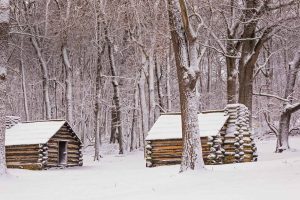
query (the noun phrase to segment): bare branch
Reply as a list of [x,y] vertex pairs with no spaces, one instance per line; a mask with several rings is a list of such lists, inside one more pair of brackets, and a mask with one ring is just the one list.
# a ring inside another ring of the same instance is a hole
[[287,99],[285,99],[276,95],[263,93],[257,93],[253,92],[253,95],[261,96],[265,97],[269,97],[274,98],[281,101],[285,102],[289,102],[289,100]]

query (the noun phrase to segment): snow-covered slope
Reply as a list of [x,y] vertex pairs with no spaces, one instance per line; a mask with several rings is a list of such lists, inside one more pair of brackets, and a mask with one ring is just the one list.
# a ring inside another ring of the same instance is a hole
[[[179,166],[169,166],[153,168],[146,168],[143,156],[143,152],[137,152],[124,156],[106,156],[98,163],[94,163],[91,156],[85,156],[85,166],[81,167],[61,170],[35,171],[9,169],[10,176],[0,180],[0,200],[15,200],[19,199],[26,200],[51,200],[55,199],[74,200],[173,200],[193,199],[214,200],[295,200],[299,199],[300,179],[300,151],[292,151],[281,154],[274,154],[275,140],[269,141],[257,141],[259,158],[259,161],[254,163],[233,164],[218,166],[207,166],[207,170],[200,172],[191,172],[179,174]],[[291,146],[300,148],[300,138],[291,138]]]

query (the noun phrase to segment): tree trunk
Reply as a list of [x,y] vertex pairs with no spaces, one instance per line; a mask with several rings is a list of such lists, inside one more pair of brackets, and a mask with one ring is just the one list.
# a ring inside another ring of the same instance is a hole
[[238,75],[235,62],[236,62],[234,58],[226,57],[227,73],[227,103],[229,104],[233,104],[237,103],[237,77]]
[[155,72],[156,78],[157,88],[158,100],[160,108],[159,107],[160,113],[163,112],[164,112],[163,97],[163,93],[161,85],[162,70],[160,65],[156,62],[155,63]]
[[118,125],[117,119],[117,115],[115,106],[111,108],[111,130],[110,143],[114,143],[116,142],[116,138],[118,134],[117,123]]
[[296,83],[297,76],[300,69],[300,50],[298,50],[292,62],[290,63],[287,78],[287,80],[284,98],[290,101],[285,104],[284,106],[284,110],[280,117],[278,134],[276,152],[280,153],[281,152],[290,148],[288,140],[290,128],[290,122],[292,113],[297,111],[300,107],[300,106],[299,102],[297,105],[293,105],[293,98],[294,90]]
[[[257,19],[253,19],[254,15],[254,11],[258,6],[258,0],[247,0],[246,3],[246,8],[244,12],[245,16],[244,32],[243,33],[242,38],[246,39],[243,43],[242,47],[241,58],[239,62],[239,97],[238,102],[245,105],[249,109],[250,113],[250,124],[252,124],[252,112],[253,90],[253,77],[255,65],[260,49],[255,50],[256,40],[252,39],[247,39],[248,38],[256,38],[256,33]],[[256,59],[252,58],[256,55]]]
[[167,55],[167,65],[166,80],[166,84],[167,100],[167,111],[170,112],[171,112],[172,108],[171,98],[171,94],[170,79],[170,74],[171,66],[170,62],[171,56],[171,44],[169,50],[169,51]]
[[142,131],[143,139],[147,133],[149,129],[148,122],[148,109],[146,101],[145,86],[146,76],[145,78],[145,73],[142,68],[140,74],[141,72],[141,74],[138,86],[139,88],[140,103],[141,115],[142,121],[142,125],[143,133]]
[[49,79],[47,63],[43,57],[40,47],[34,35],[35,34],[32,30],[31,33],[34,36],[31,36],[31,41],[37,54],[39,62],[40,62],[42,72],[43,76],[42,78],[43,80],[43,99],[45,107],[45,117],[47,120],[51,119],[51,108],[49,92]]
[[70,63],[68,54],[66,46],[66,44],[63,44],[62,47],[62,53],[63,61],[65,68],[66,80],[65,78],[66,92],[66,118],[70,125],[73,125],[74,121],[73,120],[73,97],[72,78],[72,67]]
[[[245,105],[249,109],[250,113],[252,112],[253,92],[253,78],[254,66],[245,67],[244,65],[239,71],[239,98],[238,102]],[[251,119],[250,117],[250,121],[252,121]]]
[[101,83],[102,65],[102,53],[105,51],[100,52],[100,49],[98,48],[97,62],[96,77],[96,89],[95,98],[94,117],[94,131],[95,143],[94,148],[95,146],[95,151],[94,160],[99,160],[100,158],[100,134],[99,119],[100,103],[101,87]]
[[[154,80],[155,60],[154,62],[154,53],[151,53],[149,56],[148,74],[148,81],[149,99],[149,127],[150,129],[153,125],[155,120],[155,109],[156,105],[155,100]],[[153,51],[155,50],[150,50]]]
[[289,145],[288,139],[289,135],[290,125],[291,113],[290,113],[285,112],[281,114],[279,124],[279,129],[278,133],[279,133],[277,140],[276,152],[279,153],[290,148]]
[[116,111],[116,118],[118,133],[117,138],[118,136],[119,148],[119,154],[123,154],[125,150],[124,145],[123,133],[122,116],[121,110],[120,95],[120,91],[119,86],[116,69],[114,57],[114,54],[111,42],[107,35],[106,34],[106,38],[108,50],[109,60],[111,71],[112,76],[113,94],[113,100]]
[[1,9],[0,28],[0,175],[2,175],[6,173],[6,166],[5,149],[5,145],[6,115],[6,101],[7,79],[6,81],[7,75],[7,58],[8,43],[9,21],[9,1],[5,0],[6,1],[0,0],[1,5]]
[[179,85],[182,128],[183,147],[181,167],[181,172],[191,169],[194,170],[204,168],[204,164],[202,156],[202,150],[199,132],[198,113],[198,99],[195,87],[200,73],[197,61],[197,41],[193,36],[189,22],[186,5],[184,0],[168,0],[168,11],[171,35],[175,57]]
[[24,106],[25,118],[26,121],[29,121],[29,113],[28,106],[27,91],[26,82],[25,71],[23,59],[23,54],[24,42],[24,38],[22,37],[21,41],[20,58],[20,67],[21,77],[22,89],[24,101],[23,102]]
[[134,107],[132,117],[131,134],[130,147],[130,151],[133,151],[134,147],[136,147],[136,144],[135,145],[134,142],[136,143],[136,135],[135,132],[136,134],[137,122],[137,110],[139,105],[138,102],[139,98],[138,91],[138,89],[136,85],[134,92]]

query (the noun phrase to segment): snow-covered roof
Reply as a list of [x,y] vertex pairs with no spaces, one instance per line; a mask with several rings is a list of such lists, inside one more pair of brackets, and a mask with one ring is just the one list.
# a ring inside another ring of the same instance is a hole
[[36,122],[20,123],[6,130],[6,134],[5,145],[9,146],[10,145],[16,145],[37,144],[42,144],[47,143],[50,138],[55,135],[60,128],[64,125],[66,121],[60,120],[62,121],[44,121]]
[[[167,139],[178,139],[182,138],[181,117],[180,113],[179,115],[161,115],[148,133],[146,140]],[[212,113],[202,113],[198,114],[199,125],[200,133],[201,136],[213,136],[217,135],[226,122],[229,116],[228,115],[226,116],[224,112],[214,112]]]

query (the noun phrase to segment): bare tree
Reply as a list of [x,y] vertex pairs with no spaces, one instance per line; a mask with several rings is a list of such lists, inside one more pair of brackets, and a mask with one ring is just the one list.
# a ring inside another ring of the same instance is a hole
[[168,0],[169,21],[172,40],[177,70],[180,95],[180,101],[182,125],[183,150],[181,166],[181,172],[191,169],[194,170],[204,168],[204,164],[202,156],[202,152],[197,113],[198,115],[198,99],[196,93],[196,85],[200,71],[198,67],[199,62],[197,51],[199,49],[197,36],[190,23],[185,0]]
[[7,62],[8,56],[7,58],[8,44],[9,22],[9,0],[1,0],[0,3],[0,175],[6,173],[5,147],[5,139],[6,119],[6,102],[7,97],[6,96],[7,84],[6,80],[7,74]]
[[268,125],[272,131],[276,134],[277,138],[277,142],[276,151],[278,153],[280,153],[290,148],[289,144],[289,140],[290,126],[292,114],[299,110],[300,110],[300,104],[299,102],[295,102],[294,95],[297,76],[300,69],[300,50],[298,50],[295,55],[293,61],[289,64],[288,69],[288,73],[287,77],[286,86],[283,98],[276,95],[273,95],[265,93],[254,93],[257,95],[266,97],[270,98],[274,98],[283,102],[283,108],[281,112],[279,123],[279,128],[275,127],[270,121],[266,114],[265,115],[266,120]]

